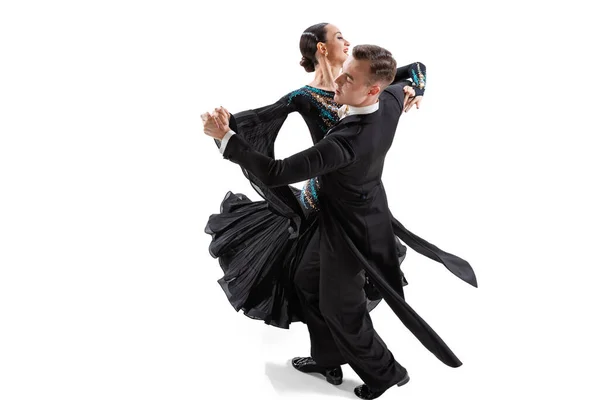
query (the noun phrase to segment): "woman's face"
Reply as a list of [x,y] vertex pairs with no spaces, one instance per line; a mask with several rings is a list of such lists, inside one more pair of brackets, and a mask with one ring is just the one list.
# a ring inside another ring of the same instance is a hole
[[325,42],[328,55],[327,56],[329,62],[335,65],[342,65],[348,56],[348,52],[350,44],[347,40],[345,40],[340,31],[337,27],[329,23],[326,27],[326,42]]

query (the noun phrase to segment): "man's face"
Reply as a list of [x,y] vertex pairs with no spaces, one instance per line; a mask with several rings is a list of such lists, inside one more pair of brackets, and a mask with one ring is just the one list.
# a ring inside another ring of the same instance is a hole
[[368,78],[370,74],[370,66],[368,60],[357,60],[350,55],[343,65],[341,73],[335,81],[336,91],[335,89],[334,101],[340,104],[345,104],[353,106],[361,106],[368,98],[371,85],[368,85]]

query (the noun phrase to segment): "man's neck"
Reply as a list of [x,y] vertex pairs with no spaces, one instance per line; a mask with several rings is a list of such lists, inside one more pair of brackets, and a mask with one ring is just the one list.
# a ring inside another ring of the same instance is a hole
[[347,105],[342,106],[338,111],[338,116],[342,119],[348,116],[353,115],[359,115],[370,114],[376,112],[379,108],[378,102],[372,104],[364,106],[359,107],[355,106]]
[[377,97],[371,98],[369,98],[363,102],[359,104],[348,104],[348,106],[357,108],[366,107],[370,106],[378,102],[378,95]]

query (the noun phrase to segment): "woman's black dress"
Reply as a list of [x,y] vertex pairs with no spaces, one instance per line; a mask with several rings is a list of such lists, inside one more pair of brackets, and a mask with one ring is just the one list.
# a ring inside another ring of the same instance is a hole
[[[304,250],[317,228],[319,186],[318,177],[308,181],[301,190],[288,186],[268,188],[249,172],[243,169],[244,174],[264,200],[252,201],[243,194],[227,193],[221,205],[220,213],[211,215],[204,231],[213,236],[208,250],[212,256],[218,259],[225,276],[218,280],[229,301],[236,311],[242,310],[248,317],[262,320],[266,323],[281,328],[289,328],[290,323],[303,320],[301,309],[295,295],[293,277]],[[299,112],[307,124],[314,144],[319,142],[330,128],[338,122],[338,104],[333,101],[334,93],[309,86],[305,86],[286,95],[272,105],[235,114],[236,126],[231,127],[258,151],[274,158],[274,142],[287,116],[293,112]],[[462,279],[476,285],[474,275],[467,262],[441,250],[406,230],[399,222],[394,219],[394,231],[399,238],[416,251],[443,264]],[[398,68],[395,83],[410,78],[418,95],[423,95],[425,83],[425,66],[419,62]],[[370,311],[380,302],[381,296],[367,278],[365,288]],[[406,255],[406,247],[397,239],[397,251],[401,263]]]

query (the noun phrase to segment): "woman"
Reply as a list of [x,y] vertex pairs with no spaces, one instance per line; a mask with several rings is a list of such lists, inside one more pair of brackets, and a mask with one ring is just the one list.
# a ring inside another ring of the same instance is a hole
[[[248,172],[243,171],[253,186],[266,201],[252,202],[245,195],[228,193],[221,206],[221,213],[210,217],[205,231],[213,236],[210,248],[211,256],[218,258],[225,275],[219,281],[231,303],[237,311],[242,310],[249,317],[263,320],[267,323],[282,328],[288,328],[291,322],[302,320],[300,308],[296,302],[292,280],[296,264],[300,259],[306,245],[316,230],[315,218],[318,212],[319,178],[309,180],[301,191],[289,186],[268,188]],[[288,94],[272,105],[235,114],[236,130],[257,150],[274,158],[274,142],[283,123],[291,112],[300,112],[307,125],[314,143],[320,141],[331,127],[337,123],[339,105],[334,102],[334,80],[338,75],[347,56],[349,44],[334,25],[324,23],[310,26],[300,38],[301,64],[307,72],[315,72],[313,82]],[[425,86],[425,66],[418,62],[398,69],[395,82],[411,78],[415,86],[411,101],[404,109],[416,104],[418,108]],[[368,282],[365,288],[371,309],[379,302],[380,297]],[[406,248],[398,242],[398,253],[401,262],[404,257]],[[398,223],[405,237],[407,231]],[[435,258],[416,248],[421,253]]]

